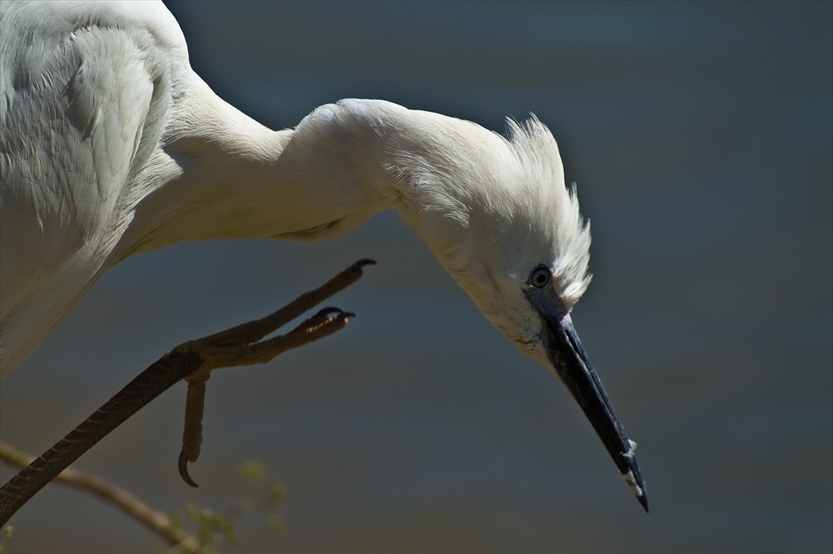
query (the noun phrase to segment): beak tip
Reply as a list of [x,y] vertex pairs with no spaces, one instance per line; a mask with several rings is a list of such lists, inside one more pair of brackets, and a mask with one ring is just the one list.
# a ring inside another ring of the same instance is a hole
[[645,486],[638,468],[635,465],[625,473],[622,475],[634,495],[642,506],[646,513],[649,513],[649,509],[647,497],[645,490]]
[[644,484],[639,492],[639,494],[635,494],[637,499],[642,506],[645,512],[649,514],[649,508],[647,496],[645,492]]

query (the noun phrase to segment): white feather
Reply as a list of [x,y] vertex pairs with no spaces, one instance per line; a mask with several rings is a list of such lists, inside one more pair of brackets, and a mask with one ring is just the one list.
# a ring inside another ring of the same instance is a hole
[[304,241],[329,239],[349,231],[380,210],[396,209],[433,250],[439,260],[489,319],[527,353],[541,323],[520,292],[530,270],[542,263],[553,269],[555,289],[568,311],[588,286],[589,230],[581,218],[575,196],[568,191],[556,142],[547,128],[534,117],[522,125],[510,120],[507,139],[470,122],[374,100],[346,100],[318,108],[293,130],[272,132],[219,99],[189,66],[185,41],[172,16],[161,3],[3,2],[0,13],[0,220],[2,227],[0,339],[2,343],[1,374],[6,375],[28,355],[105,270],[127,257],[185,240],[262,237]]

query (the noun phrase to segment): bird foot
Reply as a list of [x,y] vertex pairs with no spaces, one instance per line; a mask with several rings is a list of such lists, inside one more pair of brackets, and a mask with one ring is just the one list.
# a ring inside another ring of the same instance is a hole
[[199,454],[205,385],[212,369],[265,362],[289,349],[307,344],[342,329],[354,314],[334,308],[324,309],[285,335],[263,340],[269,334],[360,279],[363,266],[374,263],[370,260],[360,260],[317,289],[304,294],[283,308],[264,318],[243,324],[199,340],[183,343],[153,363],[68,434],[0,487],[0,527],[6,524],[13,514],[62,471],[121,424],[177,382],[184,379],[189,382],[183,450],[180,456],[180,472],[187,483],[197,486],[187,475],[187,462],[196,460]]
[[212,371],[219,368],[266,363],[287,350],[308,344],[341,330],[355,314],[333,307],[324,308],[287,333],[264,340],[266,336],[334,294],[356,282],[363,275],[362,266],[376,263],[372,260],[363,259],[350,266],[319,288],[304,294],[286,306],[264,318],[248,322],[204,338],[184,343],[175,348],[169,355],[176,358],[182,356],[186,359],[199,358],[198,368],[184,378],[188,383],[182,449],[177,462],[180,475],[189,486],[198,487],[197,483],[189,476],[187,464],[196,462],[199,457],[202,443],[202,424],[206,384]]

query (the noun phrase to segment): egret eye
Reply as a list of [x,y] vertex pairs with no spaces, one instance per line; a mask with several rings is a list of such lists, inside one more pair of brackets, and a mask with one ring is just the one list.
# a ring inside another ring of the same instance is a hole
[[530,273],[529,280],[529,284],[537,288],[543,288],[551,284],[552,276],[550,269],[543,265],[539,265]]

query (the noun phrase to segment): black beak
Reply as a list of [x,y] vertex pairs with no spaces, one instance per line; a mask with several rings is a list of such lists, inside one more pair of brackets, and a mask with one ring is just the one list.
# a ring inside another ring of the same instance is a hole
[[535,294],[527,294],[530,300],[540,313],[543,321],[542,337],[550,362],[556,373],[575,399],[596,431],[634,495],[648,513],[648,504],[644,483],[634,455],[636,444],[628,438],[617,416],[600,380],[591,364],[575,330],[569,315],[561,310],[551,310],[552,302],[542,307],[540,297]]

